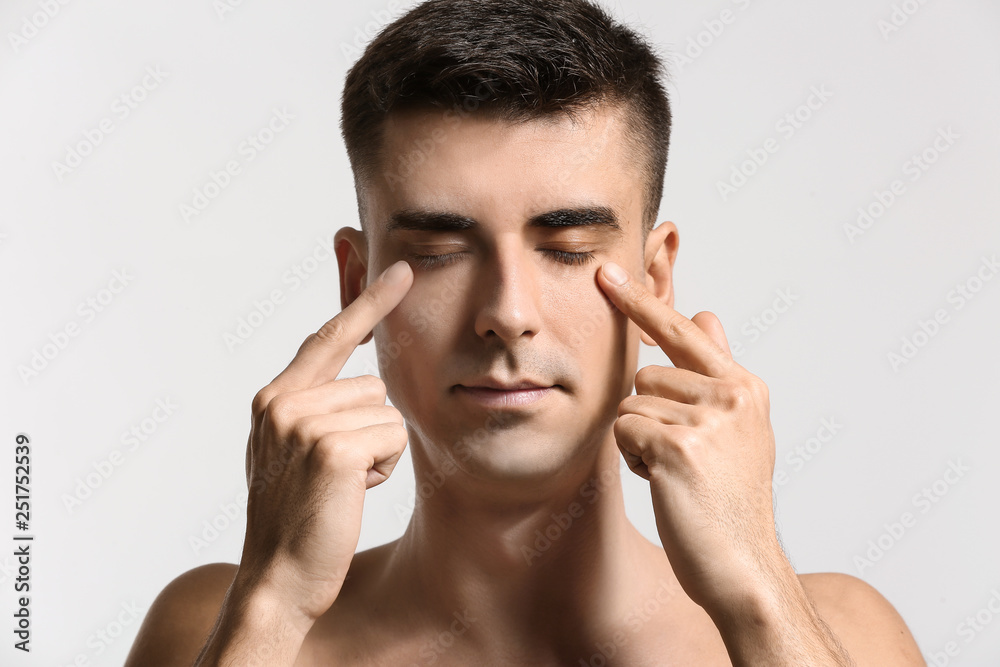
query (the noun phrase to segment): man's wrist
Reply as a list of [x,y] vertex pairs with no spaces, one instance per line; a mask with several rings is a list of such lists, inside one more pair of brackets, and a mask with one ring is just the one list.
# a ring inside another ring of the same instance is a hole
[[827,625],[820,617],[788,560],[783,555],[768,566],[756,582],[734,593],[724,602],[706,609],[721,634],[734,665],[793,665],[808,664],[812,665],[849,666],[853,663]]
[[236,576],[223,603],[218,620],[196,664],[197,667],[232,665],[292,665],[314,621],[283,601],[268,584],[259,581],[251,584]]
[[304,612],[299,599],[288,599],[287,587],[273,577],[267,577],[259,575],[251,575],[238,570],[227,597],[227,602],[239,610],[243,617],[257,623],[268,623],[273,627],[290,630],[295,635],[305,636],[315,622],[316,618]]
[[722,599],[705,606],[706,610],[720,630],[729,629],[736,631],[754,628],[767,628],[788,615],[782,608],[792,604],[799,607],[796,593],[801,591],[804,600],[804,595],[795,573],[786,558],[771,564],[766,568],[756,568],[756,576],[743,578],[741,586],[726,592]]

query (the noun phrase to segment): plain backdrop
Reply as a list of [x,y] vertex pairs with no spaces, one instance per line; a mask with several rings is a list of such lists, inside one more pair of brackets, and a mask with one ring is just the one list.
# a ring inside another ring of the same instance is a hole
[[[251,397],[287,364],[303,339],[341,309],[336,264],[323,250],[338,227],[358,225],[351,175],[339,131],[339,102],[345,73],[372,34],[413,2],[90,1],[67,3],[18,0],[0,3],[0,310],[2,317],[0,508],[0,608],[4,665],[121,665],[150,602],[170,579],[201,563],[238,560],[245,526],[244,458]],[[777,447],[777,517],[781,538],[797,571],[840,571],[859,576],[877,587],[902,613],[931,664],[996,665],[1000,651],[997,448],[1000,209],[1000,6],[993,0],[849,0],[826,2],[621,0],[604,6],[647,36],[670,62],[674,131],[660,218],[678,224],[681,242],[676,268],[676,308],[688,316],[706,309],[719,315],[740,362],[769,385]],[[31,437],[31,654],[14,650],[14,438],[21,432]],[[413,477],[408,454],[388,482],[368,493],[360,549],[400,536],[412,507]],[[626,471],[627,510],[638,528],[657,541],[647,483]],[[373,342],[355,351],[343,374],[377,373]],[[639,365],[667,363],[660,349],[643,346]]]

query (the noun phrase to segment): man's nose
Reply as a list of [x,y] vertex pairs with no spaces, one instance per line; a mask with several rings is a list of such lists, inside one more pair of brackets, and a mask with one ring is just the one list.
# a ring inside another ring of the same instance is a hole
[[522,243],[512,241],[498,246],[489,261],[483,265],[477,279],[478,285],[473,287],[478,296],[478,307],[475,326],[477,334],[484,338],[495,335],[507,342],[511,342],[523,335],[533,336],[540,331],[540,304],[541,290],[538,281],[537,264],[531,254],[533,250],[524,248]]

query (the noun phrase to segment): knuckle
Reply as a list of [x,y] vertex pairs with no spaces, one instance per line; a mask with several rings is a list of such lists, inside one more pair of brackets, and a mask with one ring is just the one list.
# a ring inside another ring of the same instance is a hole
[[283,424],[278,430],[287,436],[281,439],[284,443],[290,441],[291,446],[299,445],[304,446],[309,445],[314,438],[314,427],[315,419],[307,418],[301,418],[287,425]]
[[705,429],[711,432],[717,431],[722,427],[723,423],[722,416],[715,410],[702,409],[694,411],[694,426]]
[[405,421],[401,412],[393,406],[385,405],[378,408],[383,412],[388,423],[393,423],[405,428]]
[[633,394],[627,397],[620,402],[618,406],[618,416],[621,417],[626,415],[626,414],[635,412],[639,408],[640,408],[643,402],[641,396]]
[[662,317],[659,323],[661,331],[670,339],[679,339],[687,337],[690,333],[688,321],[669,314]]
[[400,422],[393,421],[386,425],[389,438],[393,441],[398,443],[401,445],[405,445],[409,434],[405,426]]
[[766,404],[769,402],[769,389],[767,385],[763,380],[756,376],[752,376],[750,383],[751,388],[755,396],[762,402]]
[[634,434],[642,417],[633,413],[629,413],[620,416],[614,423],[613,428],[616,436],[628,438]]
[[362,383],[362,386],[369,388],[383,388],[386,386],[380,377],[370,374],[365,374],[357,376],[357,380]]
[[266,407],[265,414],[267,421],[273,425],[286,424],[292,421],[295,415],[295,401],[287,394],[279,394],[271,399]]
[[693,429],[678,429],[669,440],[673,450],[677,453],[689,457],[700,447],[700,439],[698,433]]
[[307,420],[297,415],[292,401],[286,398],[279,397],[272,401],[265,413],[263,424],[266,435],[274,445],[295,448],[308,444],[311,431]]
[[339,470],[343,466],[349,446],[344,437],[341,433],[328,433],[320,438],[313,449],[313,454],[319,467],[327,472]]
[[313,336],[321,341],[331,344],[340,344],[344,342],[348,333],[347,329],[341,317],[336,317],[326,322]]
[[619,403],[617,409],[617,417],[620,418],[631,411],[632,407],[630,397],[627,397],[620,402]]
[[253,414],[258,416],[264,413],[269,404],[278,393],[273,387],[269,384],[258,391],[252,399],[251,408]]
[[747,407],[752,401],[752,393],[750,388],[744,383],[732,381],[728,381],[720,386],[719,391],[721,402],[724,408],[730,410],[738,410]]
[[317,333],[310,333],[304,338],[297,351],[295,357],[298,358],[307,353],[307,352],[312,346],[316,345]]
[[379,377],[369,374],[357,376],[356,380],[359,396],[366,398],[370,397],[375,401],[384,402],[386,397],[386,387],[383,381]]
[[648,391],[652,386],[654,378],[654,366],[645,366],[636,373],[634,382],[636,390],[643,392]]

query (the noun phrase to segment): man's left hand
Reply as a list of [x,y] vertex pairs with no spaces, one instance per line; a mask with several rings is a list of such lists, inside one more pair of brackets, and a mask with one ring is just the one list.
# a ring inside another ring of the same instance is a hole
[[602,270],[599,282],[611,301],[661,348],[675,367],[651,365],[641,368],[634,378],[635,393],[621,401],[613,433],[630,469],[649,481],[658,533],[675,574],[688,596],[712,614],[742,607],[785,576],[795,576],[778,542],[773,515],[772,479],[775,457],[775,442],[769,415],[769,398],[766,384],[733,360],[722,325],[715,315],[706,311],[687,319],[630,277],[623,285],[615,285]]

